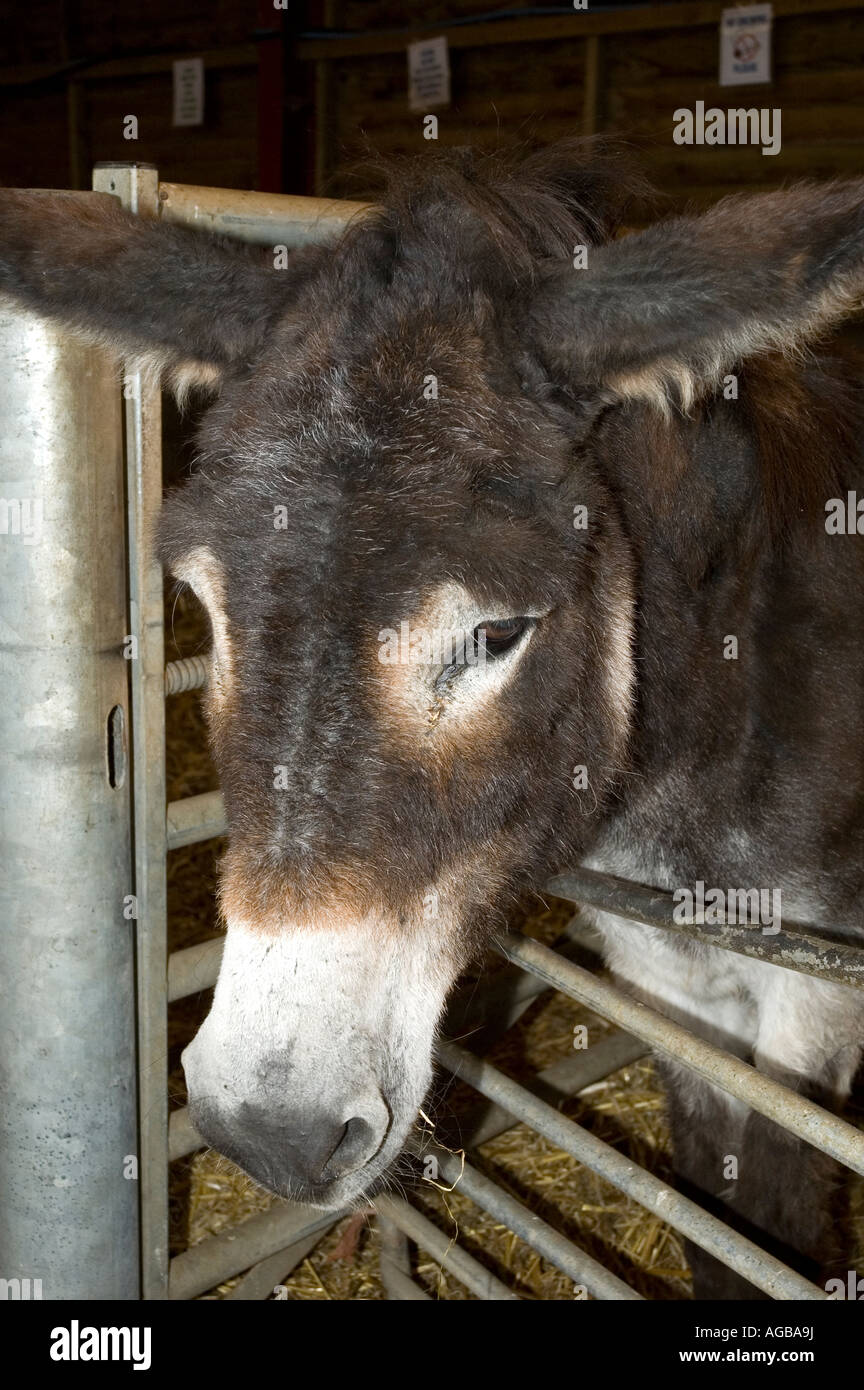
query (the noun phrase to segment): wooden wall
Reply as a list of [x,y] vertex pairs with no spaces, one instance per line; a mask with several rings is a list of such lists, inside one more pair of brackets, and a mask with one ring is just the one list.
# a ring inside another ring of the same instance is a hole
[[[327,191],[336,196],[375,196],[375,184],[357,177],[358,154],[370,144],[382,153],[426,151],[420,117],[408,112],[405,49],[411,25],[441,25],[451,42],[453,105],[439,112],[439,144],[538,145],[588,129],[617,134],[633,143],[671,203],[704,203],[732,189],[770,187],[794,177],[845,175],[864,171],[864,0],[775,0],[775,81],[767,87],[719,88],[716,79],[720,3],[704,0],[607,11],[595,0],[586,13],[447,27],[449,21],[488,9],[519,11],[519,0],[309,0],[299,6],[302,22],[360,36],[299,42],[289,69],[288,107],[301,112],[287,143],[299,153],[287,180],[295,191]],[[38,0],[0,0],[0,183],[50,187],[89,186],[89,169],[95,160],[135,158],[156,163],[164,177],[177,181],[251,188],[259,186],[257,45],[252,39],[268,9],[262,0]],[[778,106],[782,112],[783,152],[770,158],[753,148],[676,146],[672,140],[672,114],[699,101],[718,106]],[[171,60],[181,55],[205,55],[207,110],[203,128],[178,130],[171,126]],[[123,116],[139,117],[139,141],[123,140]],[[315,152],[298,149],[300,141],[315,135]],[[307,80],[316,90],[314,109],[308,101]]]
[[[95,160],[126,160],[137,157],[155,164],[166,181],[241,188],[257,187],[257,68],[251,64],[235,67],[210,67],[205,80],[205,124],[199,128],[176,129],[172,125],[172,74],[170,69],[141,76],[81,84],[80,139],[79,165],[86,175]],[[130,142],[123,138],[122,116],[129,112],[139,116],[139,139],[130,155]]]
[[82,58],[105,58],[156,50],[209,48],[246,42],[257,22],[255,0],[29,0],[2,0],[0,7],[0,67],[67,61]]
[[[593,73],[598,92],[586,127],[627,138],[643,157],[654,180],[673,202],[702,204],[736,188],[769,188],[795,177],[864,174],[864,6],[819,9],[819,0],[787,5],[775,0],[774,80],[770,85],[730,88],[717,85],[719,4],[662,5],[640,15],[596,9],[566,20],[523,19],[503,22],[497,32],[510,29],[510,42],[494,42],[496,27],[485,25],[483,47],[460,46],[471,42],[470,28],[450,29],[453,106],[439,112],[439,143],[495,146],[516,140],[540,144],[586,129],[585,88]],[[421,119],[407,111],[405,52],[351,53],[333,60],[326,131],[329,186],[335,194],[373,194],[373,188],[359,189],[351,174],[364,137],[385,153],[423,150]],[[716,107],[779,107],[782,112],[782,150],[778,156],[763,156],[757,147],[682,147],[672,143],[673,112],[681,107],[693,108],[697,99]],[[485,8],[464,0],[436,6],[409,0],[399,6],[387,0],[347,0],[340,10],[344,26],[383,26],[411,14],[417,23]],[[662,13],[666,24],[680,16],[687,24],[628,32],[621,24],[651,23],[652,14]],[[588,16],[595,29],[590,40],[574,37]],[[552,35],[541,42],[531,38],[543,31]]]
[[[257,49],[251,38],[257,23],[257,0],[145,0],[120,3],[114,0],[2,0],[0,7],[0,184],[41,187],[90,187],[90,166],[100,160],[155,162],[167,180],[254,188],[257,183]],[[172,127],[172,59],[183,56],[205,56],[205,124],[199,128]],[[138,141],[123,139],[123,118],[130,113],[138,118]]]

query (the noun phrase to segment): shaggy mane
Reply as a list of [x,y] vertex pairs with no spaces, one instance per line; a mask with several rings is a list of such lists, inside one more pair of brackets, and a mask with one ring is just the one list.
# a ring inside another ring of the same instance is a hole
[[531,283],[544,263],[572,258],[575,245],[599,245],[615,237],[625,214],[635,203],[650,202],[654,196],[649,182],[634,170],[621,147],[601,139],[573,138],[526,156],[513,152],[481,152],[468,148],[432,150],[421,156],[390,157],[366,162],[367,178],[381,189],[378,211],[355,228],[346,241],[368,245],[374,233],[407,258],[420,249],[454,268],[463,266],[486,288],[491,280],[502,286]]

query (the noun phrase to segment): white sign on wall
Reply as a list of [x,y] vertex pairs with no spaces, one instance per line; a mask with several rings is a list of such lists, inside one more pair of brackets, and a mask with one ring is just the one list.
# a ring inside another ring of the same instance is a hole
[[767,3],[741,6],[722,10],[720,28],[720,63],[719,84],[727,86],[771,82],[772,5]]
[[177,60],[173,64],[173,126],[177,127],[202,125],[204,120],[204,64],[201,58]]
[[450,89],[450,70],[447,38],[442,36],[432,39],[408,44],[409,93],[409,105],[411,110],[417,112],[427,112],[436,107],[449,105],[451,100]]

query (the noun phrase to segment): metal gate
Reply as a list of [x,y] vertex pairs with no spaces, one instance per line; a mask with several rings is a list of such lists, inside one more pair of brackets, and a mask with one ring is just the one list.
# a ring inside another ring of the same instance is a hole
[[[339,1217],[284,1202],[168,1259],[168,1164],[202,1145],[183,1109],[169,1116],[166,1085],[167,1005],[215,983],[222,949],[221,938],[167,955],[166,856],[172,850],[226,833],[221,796],[210,792],[165,805],[165,697],[205,685],[208,663],[200,658],[164,663],[163,577],[148,548],[161,498],[161,400],[139,372],[127,372],[124,386],[129,618],[124,626],[137,658],[128,662],[132,824],[117,800],[97,824],[101,890],[90,895],[104,922],[88,964],[88,983],[105,1002],[113,1041],[116,1110],[98,1116],[96,1152],[108,1163],[132,1147],[131,934],[120,940],[106,895],[133,901],[137,1007],[138,1167],[141,1297],[190,1299],[245,1271],[230,1299],[266,1298]],[[554,950],[512,933],[494,944],[510,966],[480,997],[486,1027],[502,1032],[547,987],[560,991],[617,1025],[610,1038],[539,1073],[528,1086],[516,1083],[480,1057],[446,1041],[437,1046],[437,1061],[493,1103],[472,1138],[472,1148],[517,1122],[524,1122],[776,1299],[825,1300],[828,1294],[560,1113],[543,1095],[573,1095],[653,1048],[864,1176],[864,1133],[626,995],[594,973],[578,935],[566,933]],[[205,227],[261,244],[293,247],[330,238],[367,205],[163,184],[151,165],[100,165],[93,185],[141,215]],[[787,925],[768,940],[745,926],[705,927],[675,923],[670,895],[582,869],[553,880],[545,887],[562,898],[857,988],[864,988],[864,950],[826,942],[811,930]],[[39,1157],[35,1132],[24,1160],[14,1131],[27,1104],[47,1084],[63,1091],[63,1060],[59,1055],[35,1067],[24,1023],[40,962],[21,936],[34,915],[22,889],[45,847],[32,839],[16,859],[4,941],[21,993],[6,1031],[22,1033],[12,1049],[13,1123],[0,1131],[0,1171],[13,1176]],[[596,1299],[638,1300],[639,1294],[477,1169],[426,1140],[422,1152],[436,1154],[439,1174]],[[411,1277],[407,1241],[415,1242],[482,1300],[511,1300],[519,1297],[409,1203],[390,1196],[376,1198],[382,1275],[389,1298],[423,1300],[429,1296]],[[135,1216],[128,1199],[90,1212],[92,1260],[108,1247],[126,1252],[106,1278],[77,1253],[75,1271],[63,1264],[51,1297],[136,1297]],[[1,1231],[18,1277],[29,1277],[58,1242],[37,1210],[42,1189],[32,1179],[24,1211],[14,1182],[3,1176]],[[103,372],[97,375],[105,424],[101,438],[86,438],[67,402],[64,420],[72,445],[89,450],[90,472],[102,478],[104,527],[122,527],[109,481],[117,487],[120,417]],[[40,344],[54,343],[46,389],[59,391],[56,372],[80,372],[83,349],[26,314],[15,314],[0,332],[11,344],[32,328]],[[19,731],[0,724],[1,808],[10,825],[20,811],[9,770]],[[90,1170],[79,1203],[54,1201],[50,1219],[82,1228],[95,1195]],[[115,654],[120,637],[116,599],[98,634],[84,632],[81,642]],[[12,680],[27,700],[46,672],[19,650]],[[4,426],[32,417],[34,401],[9,388],[0,399]],[[89,1124],[106,1078],[104,1064],[79,1106]],[[123,718],[123,692],[102,690],[100,709],[107,718]],[[51,574],[38,575],[42,626],[50,620]],[[72,836],[64,856],[69,873],[81,848]],[[39,805],[51,800],[43,762],[39,787]],[[85,682],[90,673],[82,660],[70,679]],[[80,945],[81,932],[74,919],[69,930]],[[8,588],[1,617],[10,619]],[[0,478],[17,478],[15,463]]]

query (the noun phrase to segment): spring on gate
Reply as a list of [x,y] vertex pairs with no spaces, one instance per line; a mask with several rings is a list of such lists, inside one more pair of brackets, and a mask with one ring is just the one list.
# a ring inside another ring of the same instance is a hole
[[177,694],[200,688],[206,685],[209,673],[209,659],[199,656],[194,656],[169,663],[165,670],[165,696]]

